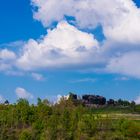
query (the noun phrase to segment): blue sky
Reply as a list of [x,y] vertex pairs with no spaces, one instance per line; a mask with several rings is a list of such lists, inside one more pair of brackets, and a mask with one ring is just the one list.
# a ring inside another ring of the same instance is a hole
[[[1,102],[7,99],[11,102],[15,102],[20,97],[28,99],[31,102],[36,102],[36,97],[47,98],[51,100],[56,99],[58,95],[65,95],[69,92],[73,92],[79,95],[86,94],[86,93],[103,95],[108,98],[135,100],[138,104],[140,101],[140,63],[140,30],[138,25],[140,24],[140,0],[115,0],[99,1],[69,0],[66,2],[58,2],[58,0],[49,0],[45,2],[42,0],[15,0],[14,2],[6,0],[0,1],[0,72],[0,100]],[[104,6],[106,3],[108,7]]]

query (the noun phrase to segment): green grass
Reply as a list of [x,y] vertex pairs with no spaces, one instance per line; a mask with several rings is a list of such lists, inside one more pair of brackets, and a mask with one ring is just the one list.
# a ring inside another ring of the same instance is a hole
[[110,114],[115,113],[126,113],[124,114],[134,113],[135,115],[136,111],[135,113],[133,109],[129,107],[125,107],[113,106],[105,106],[107,107],[93,108],[90,110],[94,113],[100,113],[98,114],[102,113],[100,114],[105,113],[109,114],[112,113]]

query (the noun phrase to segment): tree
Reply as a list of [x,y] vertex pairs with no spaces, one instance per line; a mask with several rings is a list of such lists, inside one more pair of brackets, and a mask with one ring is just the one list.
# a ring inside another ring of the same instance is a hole
[[7,99],[4,103],[5,105],[9,105],[9,101]]
[[70,92],[69,95],[69,99],[72,100],[77,100],[77,95],[75,94]]
[[108,103],[106,104],[110,105],[114,105],[115,103],[116,102],[112,99],[108,99],[110,100],[106,102]]

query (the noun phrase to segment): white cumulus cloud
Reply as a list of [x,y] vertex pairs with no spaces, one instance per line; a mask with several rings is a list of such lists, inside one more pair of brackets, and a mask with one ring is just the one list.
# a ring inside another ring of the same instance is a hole
[[33,99],[33,95],[25,89],[20,87],[17,87],[15,91],[18,98],[31,99]]
[[31,39],[28,42],[23,48],[23,52],[20,57],[17,61],[17,66],[22,69],[27,70],[42,68],[57,67],[57,68],[69,65],[75,65],[80,64],[91,63],[91,56],[92,56],[97,52],[98,48],[98,43],[97,41],[92,34],[90,34],[83,32],[79,30],[75,27],[71,25],[64,21],[63,21],[58,24],[56,28],[52,30],[48,30],[48,34],[42,39],[38,41]]
[[16,58],[16,54],[14,52],[7,49],[0,49],[0,71],[4,71],[10,69],[11,69],[11,68],[13,64],[14,63],[15,63]]
[[0,50],[0,59],[5,60],[11,60],[16,58],[16,57],[15,53],[6,49],[2,49],[4,50]]
[[[73,69],[76,67],[81,68],[92,69],[95,73],[96,69],[102,72],[117,73],[124,75],[131,76],[136,78],[140,78],[140,67],[139,63],[140,59],[140,27],[139,29],[140,21],[140,10],[135,4],[132,0],[65,0],[31,0],[32,4],[35,8],[33,14],[35,19],[39,20],[44,26],[47,30],[47,34],[41,38],[37,40],[33,39],[29,39],[27,42],[23,41],[12,43],[10,43],[14,46],[22,45],[22,50],[18,51],[17,54],[7,49],[0,50],[0,71],[11,70],[13,68],[23,71],[31,71],[31,73],[39,69],[60,68],[65,68],[65,67]],[[103,42],[101,43],[96,40],[93,32],[89,33],[85,32],[88,29],[94,30],[99,25],[102,27],[105,38]],[[32,74],[32,77],[36,79],[42,79],[40,75]],[[58,23],[56,27],[52,26],[54,22]],[[73,17],[71,18],[65,18],[68,17]]]
[[103,1],[97,0],[60,0],[32,0],[32,5],[36,7],[37,7],[37,9],[34,13],[34,18],[42,22],[45,27],[49,27],[54,21],[60,22],[61,20],[65,19],[65,16],[71,16],[75,18],[75,25],[80,27],[83,28],[94,28],[98,25],[101,24],[103,28],[103,31],[107,39],[109,39],[121,42],[127,41],[131,43],[133,43],[140,42],[140,30],[139,26],[140,22],[140,11],[136,6],[132,0],[101,0]]
[[115,58],[111,59],[111,60],[107,66],[107,71],[114,73],[124,74],[125,75],[132,76],[136,78],[140,78],[140,52],[136,51],[138,52],[129,52]]

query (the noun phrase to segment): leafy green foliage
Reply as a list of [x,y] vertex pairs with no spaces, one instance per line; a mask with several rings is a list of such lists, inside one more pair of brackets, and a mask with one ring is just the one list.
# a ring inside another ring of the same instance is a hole
[[[127,108],[120,108],[113,106],[109,107],[93,108],[83,106],[81,102],[76,102],[76,96],[71,95],[71,98],[67,100],[63,98],[60,101],[60,102],[54,105],[50,104],[48,100],[41,100],[39,97],[37,105],[30,105],[28,101],[24,99],[19,99],[16,104],[10,105],[12,104],[3,105],[2,103],[0,106],[0,140],[103,140],[101,139],[108,140],[140,140],[140,121],[133,119],[129,119],[122,117],[110,117],[110,114],[116,112],[122,113],[123,112],[128,113],[132,113],[136,110],[139,111],[139,106],[137,106],[133,103]],[[120,100],[119,103],[128,106],[128,102]]]

